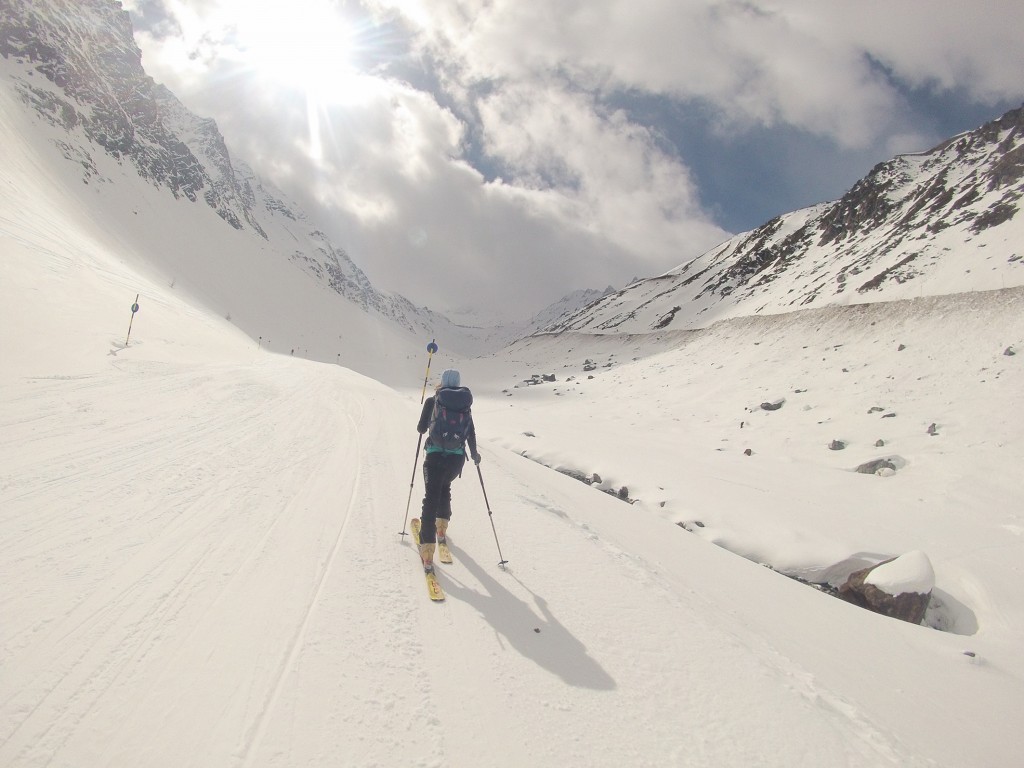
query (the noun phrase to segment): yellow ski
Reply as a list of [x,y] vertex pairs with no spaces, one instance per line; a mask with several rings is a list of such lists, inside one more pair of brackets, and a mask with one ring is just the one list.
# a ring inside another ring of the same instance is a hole
[[453,560],[451,552],[447,542],[438,542],[437,547],[438,556],[441,563],[447,564],[451,564]]
[[[437,579],[432,567],[431,566],[430,570],[424,569],[428,592],[430,599],[434,601],[441,601],[445,600],[445,595]],[[417,549],[417,555],[420,542],[420,536],[421,524],[419,518],[414,518],[411,522],[411,527],[414,543]]]

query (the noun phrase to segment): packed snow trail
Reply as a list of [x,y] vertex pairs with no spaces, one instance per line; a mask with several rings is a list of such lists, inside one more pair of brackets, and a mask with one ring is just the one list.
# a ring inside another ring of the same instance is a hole
[[249,365],[184,365],[133,358],[132,348],[109,355],[109,366],[90,375],[28,379],[8,389],[0,414],[4,458],[0,571],[5,586],[0,764],[13,766],[358,765],[687,765],[756,764],[775,754],[787,765],[914,765],[890,736],[848,704],[821,706],[828,694],[796,679],[801,674],[743,638],[725,610],[718,626],[695,614],[700,585],[676,585],[657,563],[613,545],[575,511],[589,506],[610,519],[624,510],[621,503],[510,454],[485,452],[485,473],[510,571],[502,571],[474,472],[457,481],[451,534],[456,563],[439,569],[449,602],[433,606],[424,593],[416,552],[399,538],[417,409],[382,386],[337,367],[262,355]]

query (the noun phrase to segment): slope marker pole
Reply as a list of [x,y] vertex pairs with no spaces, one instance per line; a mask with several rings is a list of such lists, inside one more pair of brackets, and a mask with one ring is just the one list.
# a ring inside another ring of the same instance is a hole
[[135,314],[139,311],[138,299],[140,294],[137,294],[135,301],[132,305],[131,310],[132,313],[129,325],[128,333],[126,337],[126,341],[125,346],[127,348],[129,341]]

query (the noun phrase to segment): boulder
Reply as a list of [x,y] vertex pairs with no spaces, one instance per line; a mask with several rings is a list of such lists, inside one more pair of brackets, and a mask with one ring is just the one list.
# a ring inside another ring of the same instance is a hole
[[869,474],[878,474],[880,470],[890,470],[894,473],[897,469],[894,463],[890,459],[884,458],[864,463],[858,466],[855,471],[858,473]]
[[920,551],[914,551],[904,555],[853,573],[839,589],[839,597],[851,603],[880,614],[919,625],[924,619],[934,585],[934,571],[926,555]]

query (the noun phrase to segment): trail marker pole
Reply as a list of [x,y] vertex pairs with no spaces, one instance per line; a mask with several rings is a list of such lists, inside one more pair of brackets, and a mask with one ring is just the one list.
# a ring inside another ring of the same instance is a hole
[[140,298],[138,293],[135,300],[131,307],[131,311],[132,313],[129,325],[128,333],[126,339],[125,347],[128,346],[134,318],[135,314],[139,311],[138,299]]

